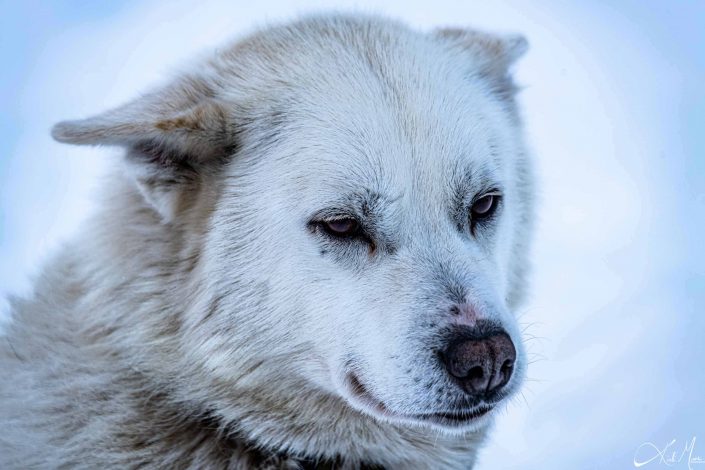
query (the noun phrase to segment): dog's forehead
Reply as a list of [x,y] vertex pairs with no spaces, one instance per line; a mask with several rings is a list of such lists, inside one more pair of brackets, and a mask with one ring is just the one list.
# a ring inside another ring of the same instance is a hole
[[317,178],[324,174],[326,181],[318,181],[317,187],[331,186],[336,189],[363,187],[382,193],[388,188],[394,188],[393,192],[404,193],[420,191],[433,198],[447,197],[449,182],[474,179],[476,183],[498,176],[502,161],[501,148],[496,142],[500,138],[488,114],[493,112],[481,95],[472,97],[472,87],[455,93],[438,85],[431,86],[410,82],[402,88],[384,90],[395,85],[388,83],[369,88],[366,93],[352,93],[357,84],[341,83],[317,96],[307,95],[307,105],[301,106],[290,116],[292,132],[286,132],[287,148],[293,142],[299,148],[288,157],[296,162],[295,166],[306,178]]

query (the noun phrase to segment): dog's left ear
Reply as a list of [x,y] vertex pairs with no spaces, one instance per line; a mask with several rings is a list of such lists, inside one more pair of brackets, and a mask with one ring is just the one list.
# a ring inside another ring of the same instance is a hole
[[233,151],[235,134],[227,107],[217,100],[215,92],[203,80],[192,77],[183,77],[173,83],[122,106],[87,119],[60,122],[53,127],[52,136],[59,142],[83,145],[115,145],[127,148],[127,162],[130,173],[143,196],[166,221],[171,220],[178,207],[183,189],[198,180],[199,172]]
[[493,90],[502,98],[512,98],[516,92],[516,88],[511,77],[511,66],[528,51],[528,42],[523,35],[509,35],[503,36],[470,29],[445,28],[434,31],[434,35],[444,43],[463,54],[472,60],[474,70],[477,75],[486,80]]

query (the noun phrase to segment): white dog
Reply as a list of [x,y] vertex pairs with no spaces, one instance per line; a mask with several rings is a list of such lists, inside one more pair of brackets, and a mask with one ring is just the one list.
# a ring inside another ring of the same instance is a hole
[[384,18],[345,15],[314,17],[257,32],[224,49],[168,85],[119,108],[89,119],[59,123],[52,133],[62,143],[124,146],[124,171],[114,175],[100,210],[76,240],[46,266],[30,299],[12,301],[13,319],[0,343],[0,468],[471,468],[495,413],[519,387],[527,363],[514,313],[524,291],[528,239],[532,221],[532,181],[508,68],[527,49],[525,40],[458,29],[419,33]]

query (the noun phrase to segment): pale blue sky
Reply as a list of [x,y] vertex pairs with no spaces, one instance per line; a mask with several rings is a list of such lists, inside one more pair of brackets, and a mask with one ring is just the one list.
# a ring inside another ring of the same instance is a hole
[[702,457],[705,452],[705,184],[705,1],[686,1],[495,2],[438,0],[376,3],[369,0],[355,2],[262,0],[255,2],[176,0],[169,2],[3,1],[0,22],[0,245],[0,294],[27,292],[39,262],[79,228],[115,150],[75,148],[52,143],[47,131],[54,121],[93,114],[127,100],[164,77],[190,57],[256,25],[323,8],[357,6],[366,11],[386,12],[421,28],[452,24],[526,33],[532,47],[517,69],[529,140],[536,157],[541,197],[531,301],[520,313],[531,334],[545,339],[529,341],[529,350],[539,362],[532,364],[523,397],[509,406],[481,459],[479,468],[606,469],[634,468],[631,459],[640,443],[698,438]]

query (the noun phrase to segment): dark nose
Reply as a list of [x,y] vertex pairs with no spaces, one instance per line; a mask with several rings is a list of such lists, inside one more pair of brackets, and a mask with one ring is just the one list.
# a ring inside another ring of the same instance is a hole
[[469,335],[465,335],[455,339],[450,345],[443,356],[443,361],[447,370],[464,391],[479,398],[498,391],[508,383],[512,375],[516,358],[516,351],[514,345],[508,335],[504,332],[494,332],[480,337]]

